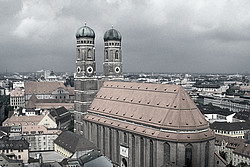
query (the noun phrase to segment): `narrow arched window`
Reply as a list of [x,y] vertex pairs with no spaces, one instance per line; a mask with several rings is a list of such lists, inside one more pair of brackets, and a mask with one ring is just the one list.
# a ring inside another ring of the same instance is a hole
[[135,167],[135,137],[136,136],[132,135],[132,167]]
[[153,157],[154,159],[153,154],[153,140],[150,140],[150,166],[155,166],[153,164],[154,160]]
[[192,167],[192,145],[191,144],[187,144],[185,148],[185,163],[186,167]]
[[144,167],[144,141],[143,137],[141,137],[140,142],[140,166],[143,167]]
[[117,156],[117,161],[119,164],[120,160],[120,141],[119,136],[119,132],[117,129],[116,134],[116,143],[117,141],[116,145],[116,149],[117,153],[116,152]]
[[105,54],[105,59],[108,59],[108,51],[106,49]]
[[163,145],[164,149],[164,164],[167,164],[170,160],[170,146],[166,141]]
[[103,125],[103,152],[105,155],[105,127]]
[[113,146],[112,148],[113,144],[113,142],[112,138],[113,140],[112,135],[112,130],[110,127],[109,132],[109,143],[110,149],[109,147],[110,154],[110,158],[112,161],[113,150]]
[[205,167],[208,167],[209,165],[209,142],[207,142],[205,148]]
[[87,58],[92,58],[92,53],[90,48],[88,51]]
[[115,59],[118,59],[118,51],[116,51],[115,54]]
[[97,147],[100,147],[100,135],[99,137],[100,133],[100,129],[98,124],[97,126]]
[[80,58],[80,49],[78,49],[78,51],[77,56],[79,60]]
[[127,143],[127,135],[125,131],[124,134],[124,143]]

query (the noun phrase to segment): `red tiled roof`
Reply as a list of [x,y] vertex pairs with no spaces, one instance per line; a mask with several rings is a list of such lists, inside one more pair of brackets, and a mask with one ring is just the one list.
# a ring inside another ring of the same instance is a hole
[[[103,86],[98,92],[89,109],[89,113],[84,119],[97,122],[118,128],[135,132],[140,134],[162,139],[167,139],[175,141],[185,141],[187,140],[192,141],[205,140],[214,138],[214,134],[209,128],[209,124],[186,92],[181,86],[175,85],[152,84],[124,82],[105,82]],[[185,133],[185,131],[197,131],[194,133]],[[178,131],[182,131],[184,133],[175,133]]]
[[65,85],[61,82],[25,82],[25,93],[28,94],[49,94],[51,93],[58,88],[61,87],[65,89],[66,89]]

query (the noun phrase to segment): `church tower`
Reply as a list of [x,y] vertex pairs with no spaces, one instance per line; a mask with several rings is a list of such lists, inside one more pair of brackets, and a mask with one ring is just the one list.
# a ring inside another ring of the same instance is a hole
[[105,32],[104,37],[104,56],[103,71],[104,79],[107,80],[121,80],[123,79],[122,70],[122,58],[121,41],[122,37],[119,31],[115,30],[112,25],[112,29],[109,30]]
[[85,25],[77,30],[76,35],[77,44],[76,45],[76,62],[75,85],[75,107],[75,129],[76,133],[80,134],[84,133],[82,131],[82,119],[83,117],[86,113],[88,108],[95,96],[98,90],[98,81],[96,75],[95,49],[95,33],[90,27],[86,26],[86,22]]

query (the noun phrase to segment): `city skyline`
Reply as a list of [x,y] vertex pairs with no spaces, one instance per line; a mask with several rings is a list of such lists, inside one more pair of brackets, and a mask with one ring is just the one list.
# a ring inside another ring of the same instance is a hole
[[75,33],[79,27],[83,26],[85,21],[95,32],[96,36],[95,43],[97,66],[97,71],[102,72],[103,54],[103,35],[112,25],[122,34],[123,68],[124,72],[185,72],[227,73],[240,73],[249,72],[250,52],[249,43],[250,45],[250,13],[248,10],[250,6],[250,2],[245,0],[237,1],[188,1],[189,2],[181,1],[131,1],[111,0],[101,1],[97,0],[91,1],[35,1],[29,0],[21,1],[10,1],[4,0],[0,2],[0,8],[3,14],[0,17],[0,32],[1,38],[0,45],[1,49],[0,60],[0,72],[8,71],[12,72],[17,71],[36,71],[40,69],[50,69],[56,71],[75,71],[75,50],[76,44]]

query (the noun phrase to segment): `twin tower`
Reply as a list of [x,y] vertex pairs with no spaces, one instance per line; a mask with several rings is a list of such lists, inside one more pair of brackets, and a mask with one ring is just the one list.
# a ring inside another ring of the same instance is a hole
[[82,134],[84,128],[82,122],[83,118],[87,112],[89,106],[92,102],[96,94],[102,85],[104,81],[111,80],[123,80],[122,69],[122,61],[121,40],[122,38],[120,32],[112,28],[104,33],[104,53],[103,74],[102,78],[96,76],[95,46],[95,32],[89,27],[85,25],[79,28],[76,33],[77,46],[76,47],[76,72],[74,77],[75,85],[75,100],[74,104],[75,112],[74,111],[75,117],[75,133]]
[[[76,75],[79,77],[91,77],[96,76],[96,72],[95,51],[95,32],[89,27],[85,25],[85,26],[79,28],[76,33],[77,45],[76,51],[77,55],[76,70]],[[104,56],[103,71],[103,75],[107,80],[118,79],[123,78],[122,73],[122,63],[121,44],[121,40],[122,38],[120,32],[119,32],[112,27],[113,28],[109,30],[105,32],[103,39],[104,39]]]

